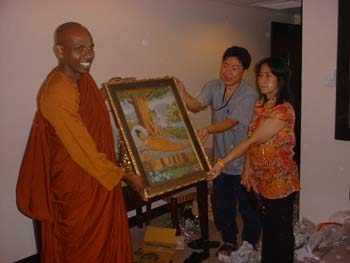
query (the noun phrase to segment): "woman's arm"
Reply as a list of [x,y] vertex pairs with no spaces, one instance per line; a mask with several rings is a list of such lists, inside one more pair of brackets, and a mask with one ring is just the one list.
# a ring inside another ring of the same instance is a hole
[[208,174],[208,179],[211,180],[215,178],[219,175],[226,164],[238,158],[242,155],[247,152],[252,145],[260,144],[265,142],[274,136],[280,131],[288,125],[287,122],[276,119],[267,119],[261,124],[249,138],[245,140],[240,143],[235,147],[221,160],[214,165]]

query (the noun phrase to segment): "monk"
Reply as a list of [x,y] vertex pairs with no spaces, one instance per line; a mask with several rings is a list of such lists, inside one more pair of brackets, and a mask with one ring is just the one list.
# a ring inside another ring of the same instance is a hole
[[37,100],[38,106],[23,159],[17,186],[17,201],[19,209],[27,216],[40,221],[41,231],[41,262],[56,262],[127,263],[132,262],[131,244],[124,201],[120,182],[122,178],[143,197],[145,183],[140,175],[126,174],[117,166],[110,120],[103,97],[89,73],[90,68],[95,56],[93,40],[88,30],[80,24],[70,21],[58,27],[55,32],[54,52],[58,60],[58,66],[51,71],[40,89]]

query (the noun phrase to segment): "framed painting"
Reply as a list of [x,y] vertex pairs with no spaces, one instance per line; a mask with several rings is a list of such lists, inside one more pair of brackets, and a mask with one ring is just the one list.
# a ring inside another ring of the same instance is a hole
[[150,79],[119,82],[115,84],[103,83],[119,133],[119,137],[124,143],[129,160],[135,172],[143,177],[149,186],[148,197],[150,198],[206,179],[206,174],[210,167],[210,163],[200,142],[185,105],[178,91],[175,78],[161,78],[157,79]]

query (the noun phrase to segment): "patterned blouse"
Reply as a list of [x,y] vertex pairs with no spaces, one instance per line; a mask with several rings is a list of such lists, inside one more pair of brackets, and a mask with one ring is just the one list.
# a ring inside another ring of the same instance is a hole
[[264,103],[261,99],[257,101],[254,112],[253,118],[249,128],[249,136],[268,118],[281,120],[287,122],[287,127],[283,129],[277,134],[267,141],[261,144],[251,146],[247,154],[249,156],[250,166],[249,176],[256,185],[261,195],[269,199],[276,199],[283,198],[292,193],[300,190],[297,165],[293,159],[294,154],[295,138],[294,132],[295,114],[292,106],[287,102],[275,106],[275,98]]

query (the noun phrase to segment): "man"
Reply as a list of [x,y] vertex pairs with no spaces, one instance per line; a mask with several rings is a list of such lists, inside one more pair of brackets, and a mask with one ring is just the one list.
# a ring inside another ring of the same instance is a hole
[[[189,110],[193,112],[198,112],[209,106],[212,106],[212,124],[198,130],[198,135],[203,144],[211,133],[214,135],[214,157],[215,161],[220,159],[227,155],[230,150],[247,137],[247,132],[251,119],[257,96],[256,91],[243,81],[251,62],[251,58],[249,53],[245,48],[234,46],[227,49],[224,53],[220,73],[220,79],[209,81],[204,87],[198,98],[192,97],[185,89],[184,85],[178,80],[178,85],[179,91]],[[244,222],[244,227],[241,240],[245,240],[254,245],[258,242],[260,233],[260,223],[258,214],[255,210],[251,208],[246,191],[240,183],[240,176],[243,169],[244,157],[241,158],[228,164],[220,175],[214,181],[214,190],[215,206],[221,232],[224,243],[218,250],[219,255],[229,256],[231,252],[238,249],[237,243],[236,206],[237,200],[239,203],[239,210]]]
[[41,262],[132,262],[130,238],[126,212],[120,182],[123,177],[141,196],[145,188],[145,184],[141,177],[134,174],[124,174],[121,168],[117,167],[110,118],[103,97],[89,73],[95,55],[93,39],[86,28],[76,22],[68,22],[58,27],[55,32],[54,50],[58,60],[58,66],[50,73],[40,89],[38,97],[38,110],[36,114],[22,164],[17,187],[17,200],[19,209],[25,214],[41,222]]

